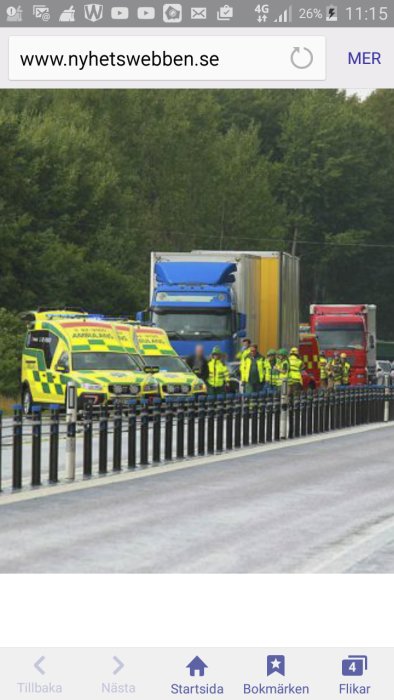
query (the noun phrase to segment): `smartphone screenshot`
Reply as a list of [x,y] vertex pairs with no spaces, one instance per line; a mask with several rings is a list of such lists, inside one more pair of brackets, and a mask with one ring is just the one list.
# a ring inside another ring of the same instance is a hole
[[224,0],[140,1],[7,0],[0,5],[0,587],[3,611],[0,635],[0,698],[43,697],[87,700],[128,695],[145,700],[165,700],[175,695],[223,695],[230,699],[297,695],[319,700],[366,696],[379,700],[393,698],[392,592],[394,567],[394,291],[394,7],[391,0],[306,3],[302,0]]

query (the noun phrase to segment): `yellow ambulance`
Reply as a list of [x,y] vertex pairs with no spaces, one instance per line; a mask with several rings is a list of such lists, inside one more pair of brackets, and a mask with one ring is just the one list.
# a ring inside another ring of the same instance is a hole
[[76,385],[79,409],[87,402],[93,405],[109,404],[117,400],[127,401],[131,399],[159,396],[159,382],[151,375],[144,371],[142,364],[133,357],[134,349],[124,341],[129,335],[129,326],[96,318],[82,311],[72,309],[56,310],[42,308],[23,315],[28,327],[22,357],[21,394],[24,413],[29,415],[33,404],[47,405],[54,404],[65,405],[67,386],[71,381]]
[[198,378],[183,359],[174,350],[165,331],[160,328],[136,324],[131,322],[130,325],[132,344],[142,363],[146,372],[152,372],[152,376],[158,381],[161,399],[170,396],[193,396],[204,395],[208,392],[204,381]]

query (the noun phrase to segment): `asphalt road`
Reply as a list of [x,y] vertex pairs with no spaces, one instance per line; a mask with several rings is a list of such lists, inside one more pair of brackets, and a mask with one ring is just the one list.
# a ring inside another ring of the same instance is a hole
[[180,572],[339,572],[394,572],[394,475],[393,450],[394,428],[390,427],[357,434],[349,434],[308,444],[294,443],[283,448],[243,457],[240,450],[237,458],[155,475],[103,486],[50,496],[1,506],[0,572]]

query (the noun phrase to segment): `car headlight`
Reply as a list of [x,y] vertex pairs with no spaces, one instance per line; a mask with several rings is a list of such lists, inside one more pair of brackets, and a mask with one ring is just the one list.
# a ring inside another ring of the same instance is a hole
[[167,393],[170,394],[175,393],[175,386],[171,384],[170,384],[168,385],[167,386]]
[[138,394],[140,390],[140,387],[137,385],[134,384],[130,385],[130,393],[134,395]]
[[82,388],[87,390],[90,391],[102,391],[102,386],[97,384],[83,383],[82,384]]
[[181,387],[181,391],[184,395],[185,394],[189,393],[190,389],[189,385],[183,384]]

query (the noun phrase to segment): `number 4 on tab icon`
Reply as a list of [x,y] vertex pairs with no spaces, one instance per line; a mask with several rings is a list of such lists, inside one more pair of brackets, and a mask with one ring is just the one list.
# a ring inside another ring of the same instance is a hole
[[364,672],[368,667],[368,661],[367,656],[363,655],[349,655],[347,659],[342,659],[342,676],[363,676]]

